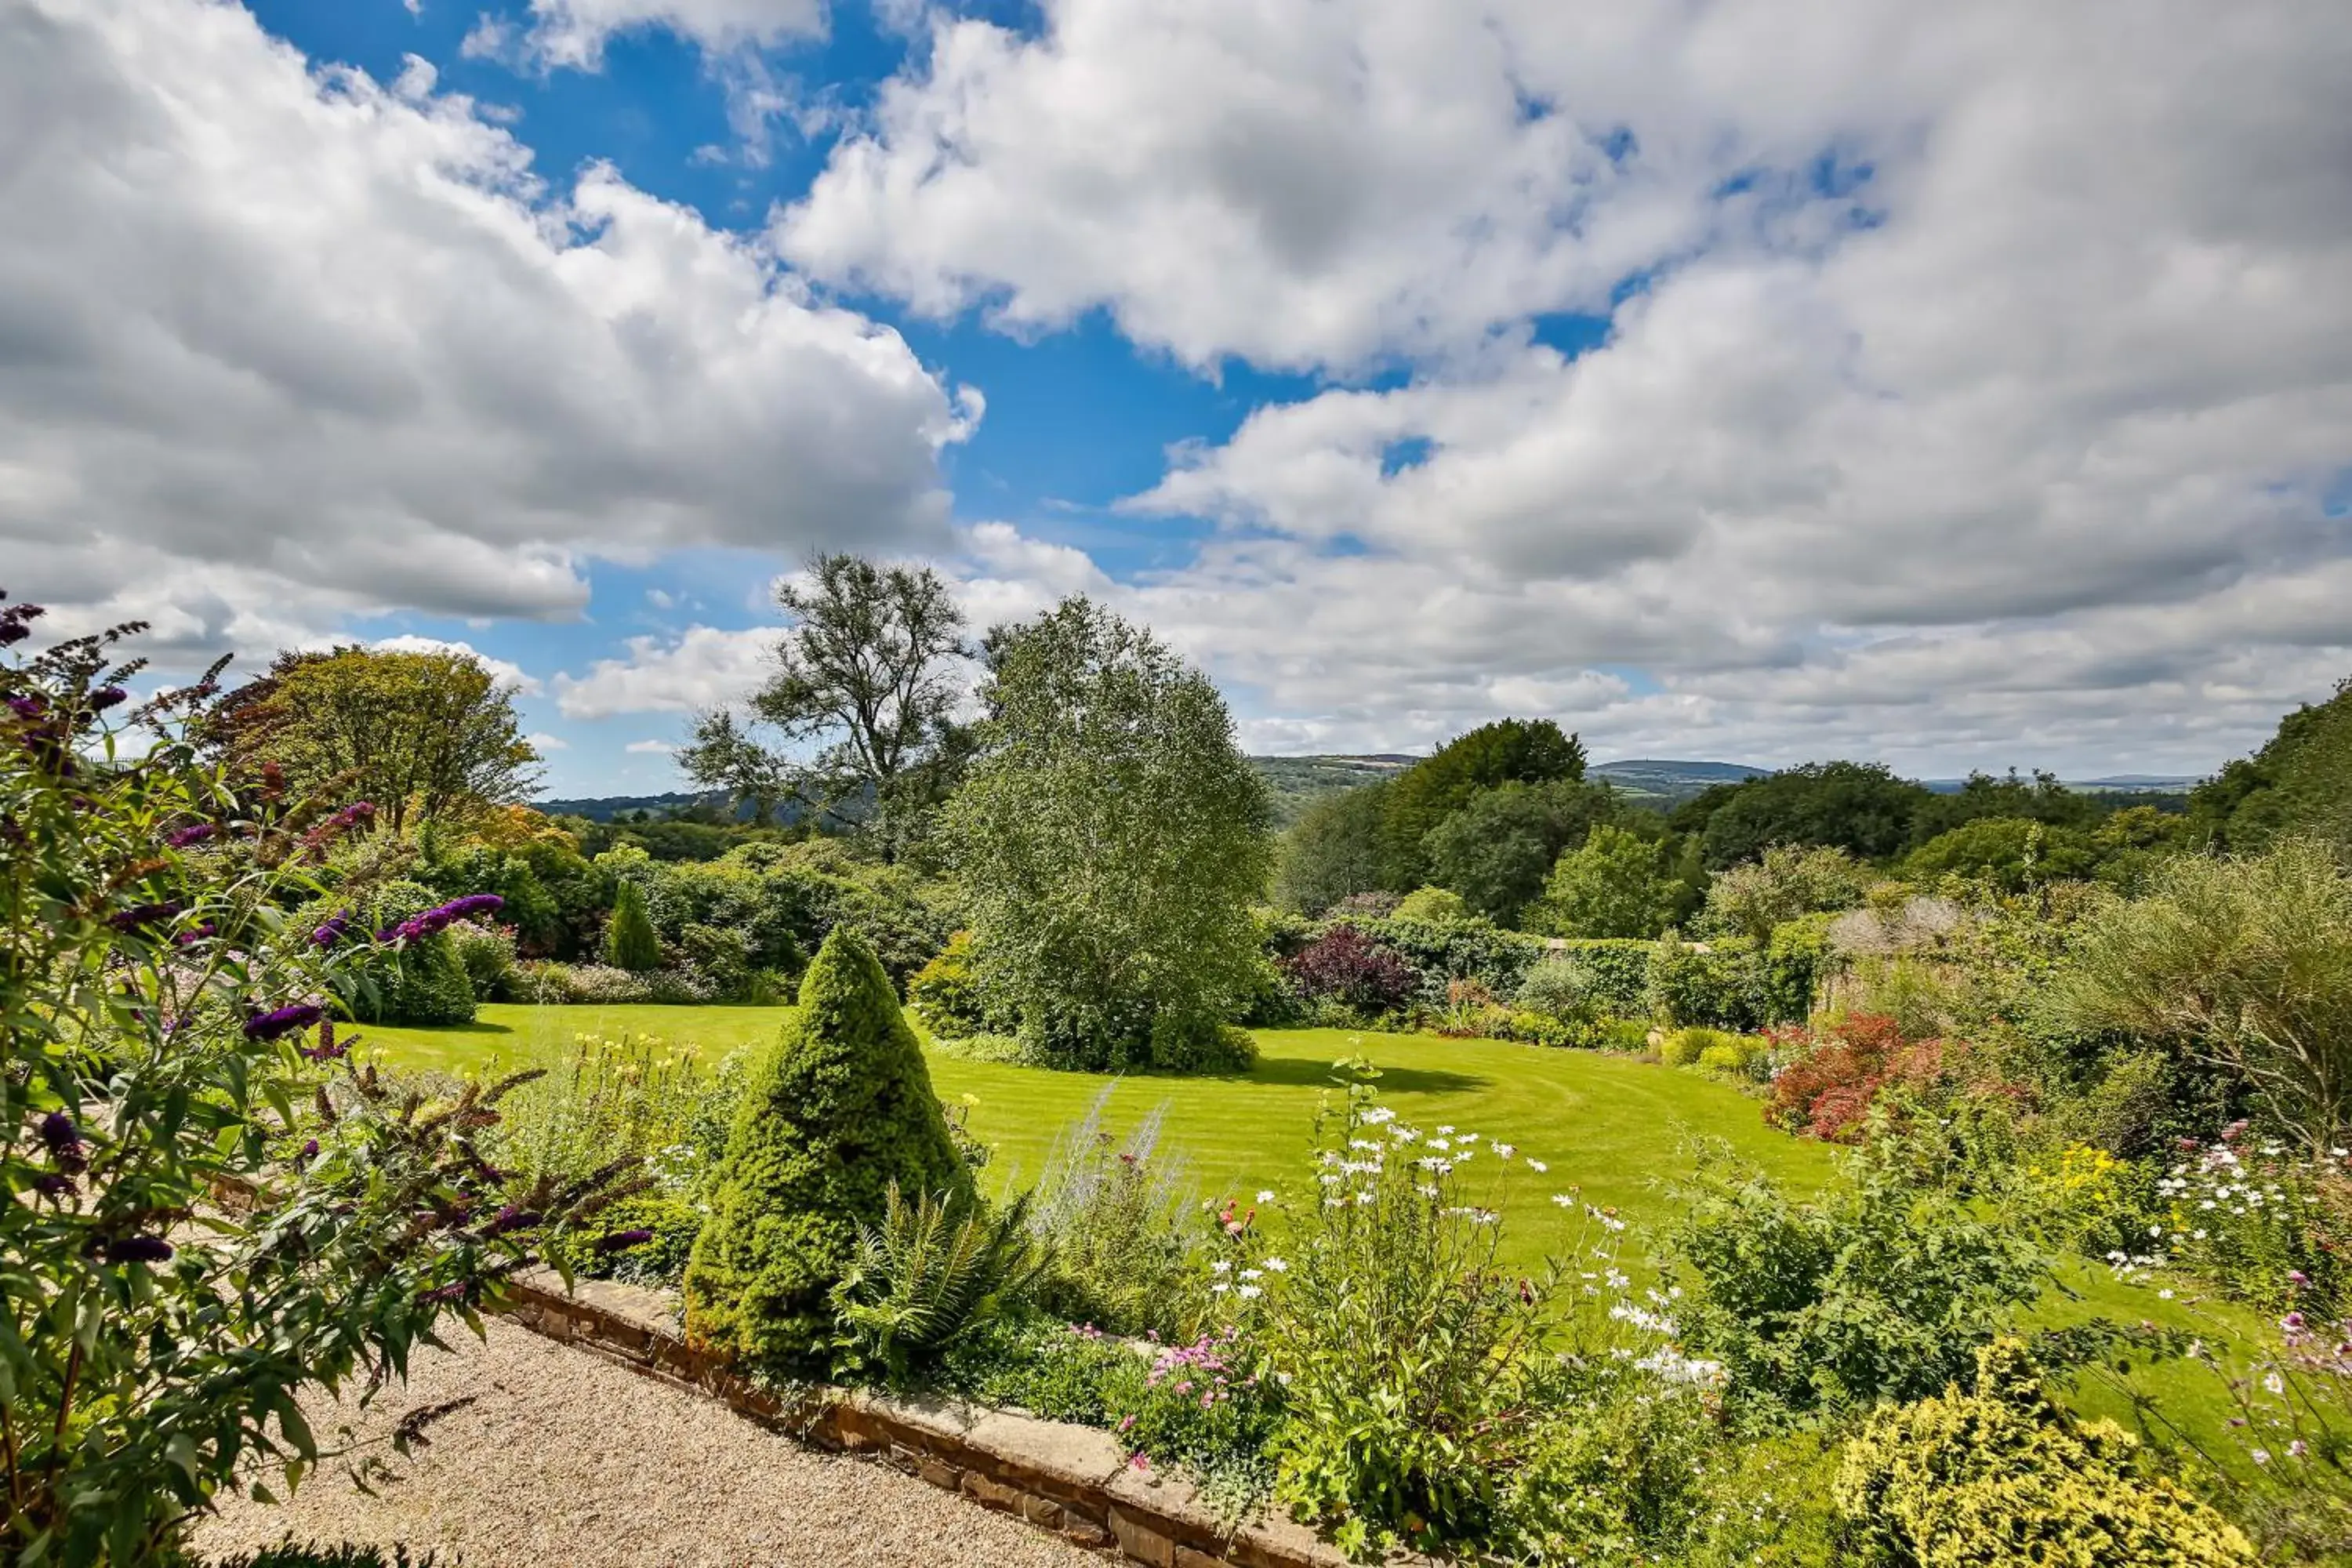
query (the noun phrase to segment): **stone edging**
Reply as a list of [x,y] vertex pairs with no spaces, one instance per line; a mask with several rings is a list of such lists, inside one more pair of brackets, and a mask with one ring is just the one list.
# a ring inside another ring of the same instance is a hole
[[606,1281],[581,1280],[569,1294],[552,1274],[510,1280],[511,1319],[535,1332],[600,1353],[657,1381],[718,1399],[745,1415],[823,1448],[875,1458],[997,1511],[1014,1514],[1081,1547],[1159,1568],[1207,1568],[1228,1563],[1249,1568],[1344,1568],[1347,1559],[1304,1527],[1281,1519],[1262,1519],[1228,1536],[1186,1482],[1135,1468],[1109,1433],[955,1400],[893,1398],[861,1391],[818,1387],[796,1401],[755,1386],[716,1356],[688,1347],[677,1329],[675,1296]]

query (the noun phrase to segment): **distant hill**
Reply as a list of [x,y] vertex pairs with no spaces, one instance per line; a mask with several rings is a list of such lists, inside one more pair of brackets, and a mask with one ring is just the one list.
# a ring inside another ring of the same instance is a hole
[[1299,757],[1255,756],[1249,759],[1274,795],[1277,824],[1286,827],[1298,816],[1313,800],[1391,776],[1420,759],[1406,753],[1313,755]]
[[1713,786],[1763,775],[1772,770],[1752,765],[1708,761],[1633,759],[1595,764],[1588,770],[1588,777],[1610,783],[1623,795],[1661,810],[1692,797]]

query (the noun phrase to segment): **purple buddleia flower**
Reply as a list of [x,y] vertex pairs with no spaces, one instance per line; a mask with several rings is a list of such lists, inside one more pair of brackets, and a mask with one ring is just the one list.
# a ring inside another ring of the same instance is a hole
[[507,1205],[483,1228],[482,1235],[486,1238],[500,1236],[514,1230],[537,1226],[542,1217],[538,1211]]
[[344,910],[330,919],[313,931],[310,940],[314,945],[322,948],[331,947],[349,935],[352,926],[354,911]]
[[467,1293],[467,1285],[462,1281],[457,1281],[419,1293],[417,1300],[424,1303],[453,1303],[464,1300]]
[[63,1110],[50,1112],[43,1118],[39,1127],[39,1135],[44,1144],[53,1152],[79,1152],[82,1144],[79,1131],[70,1116]]
[[216,935],[216,930],[213,922],[205,922],[194,928],[179,933],[174,940],[178,945],[188,946]]
[[128,932],[148,925],[170,919],[181,912],[181,906],[174,902],[158,902],[139,905],[121,911],[109,918],[108,924],[118,931]]
[[243,1027],[247,1038],[257,1041],[274,1040],[316,1023],[324,1016],[324,1009],[315,1005],[299,1003],[249,1018]]
[[17,717],[29,721],[40,719],[47,711],[45,702],[38,696],[17,696],[7,699],[7,705]]
[[29,636],[29,629],[20,622],[13,619],[0,619],[0,646],[6,646],[21,640]]
[[653,1232],[648,1229],[638,1228],[610,1234],[597,1240],[593,1248],[599,1253],[607,1253],[643,1244],[653,1239]]
[[166,841],[169,847],[174,848],[184,848],[209,839],[215,836],[219,830],[216,825],[206,823],[194,825],[178,830],[168,836]]
[[133,1237],[108,1242],[104,1252],[109,1262],[118,1263],[159,1263],[170,1260],[174,1255],[174,1248],[167,1241],[156,1237]]
[[36,1178],[33,1185],[36,1192],[41,1195],[57,1198],[69,1194],[77,1191],[77,1184],[71,1176],[57,1173],[45,1173]]
[[308,1140],[297,1157],[299,1162],[305,1162],[316,1158],[320,1152],[320,1145],[317,1138]]
[[314,1047],[302,1047],[302,1054],[306,1058],[315,1061],[338,1059],[348,1054],[349,1044],[340,1044],[336,1041],[332,1019],[320,1022],[319,1043]]
[[121,687],[109,686],[98,689],[90,693],[88,700],[88,705],[92,711],[103,711],[120,704],[127,700],[129,694]]

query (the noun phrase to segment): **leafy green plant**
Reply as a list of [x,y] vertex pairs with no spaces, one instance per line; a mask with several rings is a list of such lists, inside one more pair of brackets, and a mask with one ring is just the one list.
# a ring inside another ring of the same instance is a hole
[[[337,917],[314,928],[284,913],[320,895],[318,861],[370,812],[289,800],[270,772],[235,785],[197,743],[212,719],[213,679],[131,706],[122,689],[137,667],[114,660],[122,628],[0,663],[0,1557],[17,1563],[138,1565],[168,1558],[183,1523],[243,1475],[266,1498],[262,1469],[289,1488],[334,1450],[306,1424],[299,1396],[355,1384],[364,1399],[445,1317],[497,1302],[505,1279],[545,1237],[594,1221],[595,1184],[534,1191],[510,1205],[475,1147],[510,1082],[432,1107],[351,1071],[328,1013],[361,988],[356,958],[378,944],[360,921]],[[37,606],[0,608],[0,650],[26,638]]]
[[854,1259],[831,1294],[836,1319],[835,1365],[853,1372],[879,1373],[896,1382],[1020,1298],[1034,1281],[1044,1263],[1028,1237],[1028,1195],[993,1211],[971,1193],[923,1194],[908,1204],[894,1180],[887,1189],[885,1212],[878,1225],[859,1224]]
[[971,968],[971,940],[968,931],[952,934],[944,949],[908,979],[907,1004],[936,1038],[961,1038],[984,1032],[988,1020]]
[[1404,896],[1394,910],[1391,919],[1433,924],[1462,922],[1473,919],[1472,911],[1462,896],[1444,888],[1425,885]]
[[798,1003],[775,1049],[754,1068],[733,1123],[712,1206],[684,1277],[688,1338],[735,1353],[755,1367],[791,1368],[822,1359],[834,1327],[828,1295],[854,1260],[859,1226],[883,1219],[888,1187],[958,1194],[970,1191],[971,1177],[952,1142],[920,1050],[877,958],[860,937],[836,927],[807,970]]
[[1680,1316],[1690,1343],[1729,1366],[1735,1399],[1765,1421],[1930,1394],[1966,1373],[1978,1349],[1991,1341],[2037,1292],[2047,1266],[2026,1225],[1940,1183],[1922,1180],[1902,1138],[1890,1130],[1850,1159],[1846,1180],[1815,1201],[1799,1201],[1717,1147],[1704,1148],[1686,1211],[1669,1239],[1690,1290]]
[[1105,1087],[1086,1114],[1058,1137],[1029,1212],[1032,1229],[1051,1261],[1039,1287],[1040,1301],[1060,1315],[1118,1333],[1179,1333],[1192,1327],[1199,1309],[1193,1258],[1205,1239],[1182,1159],[1160,1147],[1167,1104],[1154,1107],[1122,1138],[1115,1137],[1103,1123],[1116,1085]]
[[603,951],[605,962],[614,967],[633,973],[643,973],[661,967],[660,944],[647,909],[645,890],[635,879],[625,877],[618,882],[612,916],[605,932]]
[[1860,1560],[1885,1568],[2030,1568],[2059,1563],[2116,1568],[2250,1568],[2258,1560],[2243,1534],[2210,1509],[2168,1480],[2143,1476],[2135,1460],[2136,1440],[2111,1422],[2075,1422],[2053,1405],[2023,1341],[2002,1338],[1979,1349],[1972,1392],[1957,1389],[1871,1415],[1846,1448],[1835,1485],[1836,1506],[1857,1531]]

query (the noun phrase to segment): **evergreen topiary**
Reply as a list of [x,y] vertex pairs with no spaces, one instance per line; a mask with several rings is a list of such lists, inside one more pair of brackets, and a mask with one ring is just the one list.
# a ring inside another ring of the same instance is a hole
[[810,1365],[834,1334],[827,1296],[853,1262],[860,1226],[882,1223],[892,1182],[907,1193],[969,1194],[971,1174],[957,1154],[918,1044],[875,953],[859,935],[836,927],[805,973],[798,1005],[773,1053],[756,1068],[733,1124],[710,1216],[694,1247],[684,1279],[688,1335],[695,1343],[730,1352],[748,1364],[782,1369]]
[[619,882],[614,910],[604,935],[604,956],[612,966],[634,973],[645,973],[661,966],[660,944],[650,917],[644,890],[635,880],[625,879]]
[[2249,1568],[2255,1556],[2243,1534],[2202,1502],[2166,1479],[2143,1478],[2133,1464],[2137,1440],[2110,1421],[2076,1422],[2052,1405],[2021,1341],[2004,1338],[1979,1351],[1977,1387],[1875,1413],[1846,1447],[1833,1491],[1839,1510],[1859,1531],[1864,1562],[1884,1568]]

